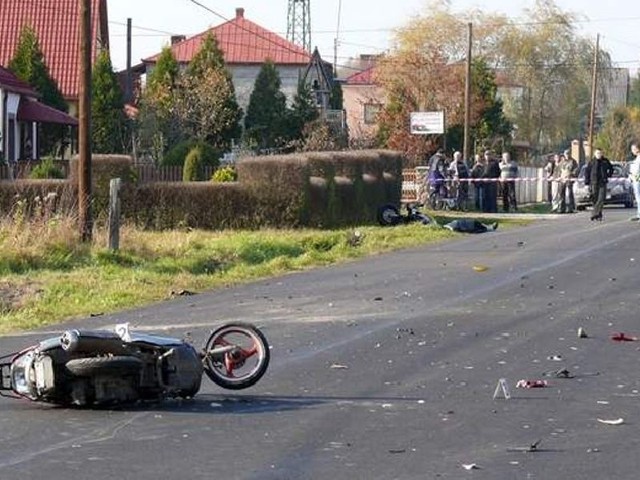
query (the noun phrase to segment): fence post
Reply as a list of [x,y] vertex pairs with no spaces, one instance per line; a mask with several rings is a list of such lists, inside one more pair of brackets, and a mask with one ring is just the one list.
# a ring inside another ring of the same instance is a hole
[[119,248],[120,212],[120,200],[119,195],[121,184],[121,178],[110,179],[109,215],[108,248],[112,250],[118,250]]

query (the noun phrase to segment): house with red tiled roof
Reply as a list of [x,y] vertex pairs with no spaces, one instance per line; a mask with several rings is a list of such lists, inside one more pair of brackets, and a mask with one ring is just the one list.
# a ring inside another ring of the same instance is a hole
[[357,72],[348,77],[342,85],[343,97],[343,106],[346,113],[346,121],[349,131],[350,139],[354,141],[370,139],[376,133],[377,117],[384,103],[385,96],[383,91],[375,82],[375,64],[365,69]]
[[[297,90],[298,80],[307,74],[307,81],[311,86],[316,79],[319,84],[324,79],[314,77],[315,69],[309,76],[308,67],[313,57],[310,52],[246,18],[244,8],[237,8],[235,17],[229,21],[189,38],[178,36],[172,38],[171,49],[180,66],[185,67],[196,54],[207,34],[212,33],[216,38],[219,46],[223,53],[226,66],[231,73],[239,106],[245,110],[257,76],[263,63],[269,58],[273,62],[280,76],[283,93],[291,100]],[[159,55],[158,54],[142,60],[144,65],[137,67],[138,72],[151,73]]]
[[37,158],[38,134],[38,123],[53,123],[67,125],[77,125],[77,121],[74,117],[43,104],[38,101],[39,94],[29,85],[21,81],[10,71],[0,66],[0,159],[10,165],[21,159],[33,160]]
[[[79,95],[79,68],[80,64],[79,41],[79,0],[0,0],[0,66],[6,66],[14,55],[21,31],[26,26],[33,27],[51,76],[56,82],[65,99],[69,104],[69,110],[72,115],[76,115]],[[92,18],[92,60],[96,59],[100,49],[108,47],[107,0],[91,0]]]

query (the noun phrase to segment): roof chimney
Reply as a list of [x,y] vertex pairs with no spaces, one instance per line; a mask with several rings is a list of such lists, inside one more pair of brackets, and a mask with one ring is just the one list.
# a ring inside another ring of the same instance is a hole
[[173,35],[170,37],[170,41],[172,46],[185,40],[187,36],[183,35]]
[[236,9],[236,19],[243,18],[244,18],[244,8],[239,7],[237,8]]

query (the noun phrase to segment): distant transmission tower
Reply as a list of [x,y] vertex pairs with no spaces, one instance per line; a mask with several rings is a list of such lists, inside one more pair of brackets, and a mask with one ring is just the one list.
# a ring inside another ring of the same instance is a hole
[[287,30],[287,39],[293,43],[300,46],[311,53],[311,33],[310,10],[310,0],[288,0],[288,7]]

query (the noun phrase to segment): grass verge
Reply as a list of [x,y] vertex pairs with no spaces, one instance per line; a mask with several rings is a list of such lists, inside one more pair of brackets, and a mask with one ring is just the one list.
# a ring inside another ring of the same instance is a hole
[[126,227],[121,230],[121,249],[116,253],[100,246],[107,243],[105,231],[97,229],[93,245],[83,245],[76,240],[76,228],[71,219],[52,219],[33,223],[0,222],[0,333],[40,327],[72,318],[108,313],[164,300],[184,291],[201,292],[206,290],[319,266],[332,264],[387,251],[436,242],[459,235],[447,230],[415,224],[390,228],[372,226],[334,230],[272,230],[250,231],[176,231],[152,232]]

